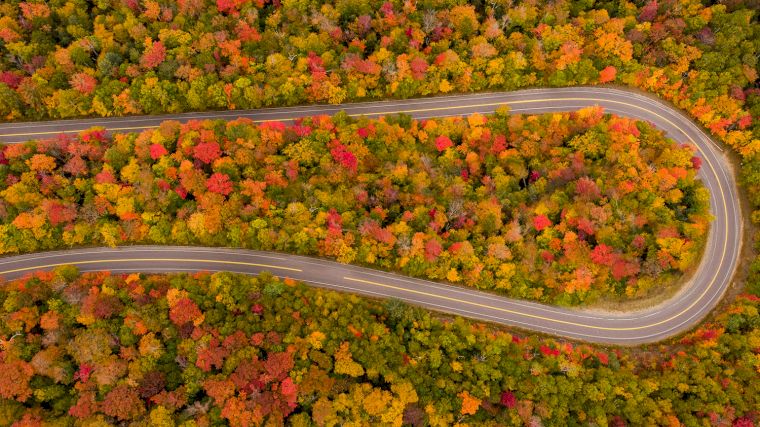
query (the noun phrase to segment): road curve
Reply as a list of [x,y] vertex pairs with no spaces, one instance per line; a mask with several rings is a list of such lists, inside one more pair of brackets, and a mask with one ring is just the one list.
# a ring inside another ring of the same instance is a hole
[[94,126],[101,126],[112,132],[138,131],[153,128],[165,120],[230,119],[246,117],[258,122],[273,121],[290,121],[298,117],[346,112],[351,115],[373,117],[395,113],[406,113],[418,119],[492,112],[500,105],[508,104],[513,112],[532,113],[571,111],[598,104],[611,113],[651,122],[678,143],[690,143],[696,146],[703,163],[699,176],[710,191],[710,206],[713,217],[704,256],[688,284],[674,297],[651,309],[621,314],[600,313],[555,307],[511,299],[492,294],[319,259],[283,254],[234,249],[159,246],[135,246],[68,250],[0,258],[0,276],[13,279],[35,270],[44,270],[67,264],[77,265],[82,271],[146,272],[227,271],[254,274],[266,270],[278,276],[294,278],[317,286],[376,297],[393,297],[438,311],[591,342],[630,345],[654,342],[686,330],[705,316],[718,302],[730,283],[739,261],[742,235],[742,220],[737,188],[728,162],[717,145],[690,120],[667,105],[652,98],[625,90],[597,87],[536,89],[502,93],[486,93],[337,105],[321,105],[241,111],[205,112],[170,115],[0,124],[0,142],[11,143],[75,132]]

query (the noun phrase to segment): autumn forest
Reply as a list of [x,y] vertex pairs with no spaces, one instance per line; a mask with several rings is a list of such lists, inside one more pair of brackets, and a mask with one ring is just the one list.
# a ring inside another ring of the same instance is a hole
[[75,268],[63,267],[51,273],[38,273],[1,290],[3,349],[0,369],[0,418],[7,425],[40,425],[42,419],[55,425],[229,425],[238,426],[287,424],[295,426],[374,425],[450,426],[455,425],[658,425],[701,424],[751,426],[756,418],[760,387],[754,355],[760,340],[757,296],[738,297],[725,313],[670,346],[655,346],[639,351],[600,348],[500,331],[459,319],[442,319],[394,300],[379,302],[317,289],[264,275],[255,278],[225,273],[164,276],[89,274],[78,276]]
[[[0,283],[0,427],[11,426],[446,426],[557,425],[640,426],[760,426],[760,261],[754,226],[760,225],[760,27],[757,0],[542,1],[378,0],[11,0],[0,3],[0,121],[45,120],[339,103],[540,87],[612,85],[646,92],[674,105],[723,145],[735,166],[751,244],[730,291],[717,309],[691,331],[659,343],[633,347],[591,345],[439,314],[392,299],[371,299],[319,289],[266,273],[253,277],[227,273],[163,274],[82,273],[69,265]],[[5,256],[73,247],[137,244],[225,246],[315,256],[564,307],[584,308],[644,301],[678,288],[700,262],[710,227],[709,192],[697,176],[703,163],[694,145],[669,139],[653,125],[589,107],[571,113],[521,114],[502,107],[492,114],[420,119],[401,114],[371,119],[338,114],[300,118],[291,123],[232,120],[165,121],[155,129],[112,134],[100,128],[0,147],[0,253]]]
[[598,107],[573,113],[532,116],[512,115],[505,111],[493,115],[418,121],[403,116],[358,121],[342,116],[309,118],[292,125],[273,123],[255,125],[245,118],[229,122],[166,122],[157,130],[107,137],[100,131],[5,147],[0,174],[3,222],[0,226],[0,253],[30,252],[76,245],[115,245],[119,242],[218,245],[331,257],[343,263],[355,263],[502,292],[506,295],[555,303],[576,304],[610,294],[628,297],[645,295],[650,288],[666,286],[669,280],[688,270],[699,259],[709,221],[707,191],[694,177],[700,161],[690,146],[678,146],[647,124],[604,114]]

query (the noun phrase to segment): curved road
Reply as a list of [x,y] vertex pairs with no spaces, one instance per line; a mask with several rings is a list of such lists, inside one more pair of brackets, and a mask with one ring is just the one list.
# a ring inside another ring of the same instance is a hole
[[621,314],[611,314],[561,308],[505,298],[488,293],[308,257],[233,249],[143,246],[68,250],[0,258],[0,275],[11,280],[32,271],[68,264],[76,265],[83,271],[110,270],[116,272],[228,271],[252,274],[265,270],[282,277],[290,277],[322,287],[377,297],[393,297],[435,310],[546,333],[594,342],[630,345],[657,341],[686,330],[706,315],[718,302],[730,283],[740,257],[742,222],[737,188],[729,165],[718,146],[690,120],[667,105],[652,98],[625,90],[596,87],[539,89],[500,93],[487,93],[405,100],[336,105],[323,105],[244,111],[206,112],[161,116],[94,119],[0,124],[0,142],[12,143],[100,126],[113,132],[149,130],[165,120],[220,119],[250,118],[257,122],[278,120],[286,122],[298,117],[335,113],[342,110],[351,115],[377,116],[395,113],[406,113],[418,119],[492,112],[500,105],[508,104],[513,112],[534,113],[569,111],[592,105],[603,106],[607,112],[651,122],[679,143],[690,143],[696,146],[703,161],[699,176],[710,191],[710,207],[714,217],[707,241],[705,254],[692,279],[677,295],[652,309]]

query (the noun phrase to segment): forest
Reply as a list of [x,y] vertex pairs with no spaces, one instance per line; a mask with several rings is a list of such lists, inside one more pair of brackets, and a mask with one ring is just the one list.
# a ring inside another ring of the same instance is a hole
[[415,426],[580,425],[623,426],[666,425],[750,427],[760,422],[760,332],[759,297],[748,294],[737,298],[708,323],[667,345],[653,345],[639,349],[605,348],[499,330],[461,319],[441,318],[396,300],[378,301],[317,289],[265,274],[255,277],[227,273],[166,275],[90,273],[79,275],[75,267],[61,267],[0,286],[0,426],[82,425],[185,426],[231,425],[352,426]]
[[643,89],[673,102],[745,156],[760,151],[757,117],[760,113],[760,85],[757,72],[760,43],[757,0],[726,0],[707,6],[697,0],[599,1],[494,0],[470,3],[462,0],[340,0],[333,2],[317,0],[72,0],[30,1],[8,0],[0,4],[0,117],[7,120],[150,114],[213,109],[237,109],[312,103],[330,103],[487,90],[512,90],[525,87],[615,83]]
[[512,115],[505,108],[496,114],[417,121],[403,115],[369,120],[339,116],[306,118],[290,125],[274,122],[254,124],[249,120],[165,122],[156,130],[109,136],[98,130],[3,147],[0,168],[0,254],[22,253],[85,245],[136,243],[231,246],[320,256],[500,292],[510,296],[568,305],[592,301],[607,296],[632,299],[666,287],[698,262],[710,222],[708,190],[695,177],[701,162],[690,146],[678,145],[648,124],[606,114],[597,106],[571,113]]
[[[292,125],[233,122],[166,123],[154,131],[111,137],[100,131],[1,148],[0,157],[0,253],[9,254],[72,246],[146,242],[242,246],[318,255],[561,305],[590,304],[602,297],[637,298],[680,276],[696,262],[707,225],[706,193],[694,176],[701,164],[689,147],[677,146],[648,125],[590,109],[571,114],[521,117],[502,110],[493,116],[415,121],[403,116],[376,120],[316,117]],[[0,285],[0,426],[75,425],[199,426],[216,425],[455,425],[760,426],[760,259],[755,235],[754,261],[726,301],[692,332],[660,344],[628,349],[588,345],[439,316],[393,300],[377,301],[315,289],[272,276],[79,274],[69,266]],[[641,89],[676,105],[735,153],[737,171],[751,210],[745,221],[760,225],[760,30],[757,0],[516,1],[410,0],[7,0],[0,3],[0,121],[114,116],[355,101],[535,87],[609,84]],[[665,226],[650,219],[665,214]]]

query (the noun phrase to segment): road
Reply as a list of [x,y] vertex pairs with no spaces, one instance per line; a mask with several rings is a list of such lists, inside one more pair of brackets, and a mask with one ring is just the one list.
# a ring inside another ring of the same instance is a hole
[[392,297],[438,311],[590,342],[631,345],[654,342],[687,330],[711,311],[721,298],[730,283],[739,261],[742,235],[742,221],[738,193],[731,169],[719,146],[686,117],[666,104],[641,94],[610,88],[583,87],[579,88],[537,89],[500,93],[484,93],[430,98],[335,105],[323,105],[243,111],[204,112],[161,116],[94,119],[0,124],[0,142],[12,143],[100,126],[112,132],[137,131],[154,128],[163,120],[219,119],[250,118],[255,122],[288,121],[298,117],[335,113],[342,110],[353,116],[365,115],[371,117],[395,113],[405,113],[419,119],[493,112],[499,105],[508,104],[514,113],[539,113],[569,111],[592,105],[602,106],[607,112],[651,122],[679,143],[690,143],[696,146],[703,163],[699,176],[710,191],[710,206],[713,217],[704,255],[691,280],[675,296],[651,309],[618,314],[556,307],[506,298],[492,294],[319,259],[283,254],[233,249],[141,246],[68,250],[0,258],[0,275],[10,280],[36,270],[44,270],[67,264],[77,265],[82,271],[146,272],[213,271],[229,271],[252,274],[265,270],[282,277],[290,277],[321,287],[376,297]]

